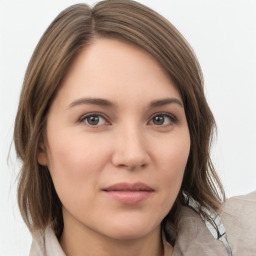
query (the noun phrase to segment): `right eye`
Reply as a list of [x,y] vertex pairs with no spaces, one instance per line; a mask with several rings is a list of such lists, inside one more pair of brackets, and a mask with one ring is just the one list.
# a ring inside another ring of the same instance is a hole
[[85,115],[80,118],[80,122],[84,123],[89,126],[91,127],[95,127],[96,129],[96,127],[104,125],[109,124],[106,119],[106,118],[99,114],[88,114],[86,115]]

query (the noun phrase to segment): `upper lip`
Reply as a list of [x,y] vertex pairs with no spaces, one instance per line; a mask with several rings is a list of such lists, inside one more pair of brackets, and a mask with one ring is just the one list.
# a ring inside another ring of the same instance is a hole
[[155,191],[151,187],[141,182],[133,183],[128,183],[124,182],[122,183],[117,183],[103,189],[105,191]]

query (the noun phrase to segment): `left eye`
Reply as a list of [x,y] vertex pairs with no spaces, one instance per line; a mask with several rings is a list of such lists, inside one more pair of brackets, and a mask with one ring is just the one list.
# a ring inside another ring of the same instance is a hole
[[172,115],[166,114],[159,114],[155,116],[151,119],[150,124],[151,124],[159,126],[163,126],[168,125],[175,122],[176,120]]
[[83,116],[80,120],[80,121],[85,123],[86,125],[91,126],[98,126],[103,125],[107,123],[106,119],[102,116],[98,114],[91,114],[89,115]]

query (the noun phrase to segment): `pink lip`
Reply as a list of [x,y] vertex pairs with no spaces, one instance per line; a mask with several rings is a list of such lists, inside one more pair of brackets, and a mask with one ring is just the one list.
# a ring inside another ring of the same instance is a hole
[[154,191],[151,187],[143,183],[139,182],[137,183],[132,183],[134,184],[128,183],[118,183],[110,186],[106,188],[102,189],[107,195],[116,200],[124,204],[136,204],[148,198]]

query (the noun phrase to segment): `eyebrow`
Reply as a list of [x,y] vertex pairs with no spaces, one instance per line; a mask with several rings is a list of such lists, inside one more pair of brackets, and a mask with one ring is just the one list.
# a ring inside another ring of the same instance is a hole
[[109,107],[114,107],[115,105],[115,104],[105,99],[99,98],[82,98],[78,99],[72,102],[69,106],[70,107],[72,107],[83,104],[95,105]]
[[172,104],[173,103],[178,105],[183,108],[183,104],[182,103],[179,99],[175,98],[164,98],[166,99],[155,100],[150,103],[150,107],[156,107],[163,106],[168,104]]
[[[76,106],[84,104],[94,105],[108,107],[115,107],[116,105],[112,102],[108,100],[100,98],[81,98],[74,101],[70,104],[69,105],[70,108]],[[183,108],[183,104],[182,103],[179,99],[175,98],[165,98],[163,99],[155,100],[150,103],[149,106],[151,108],[158,107],[170,104],[176,104]]]

